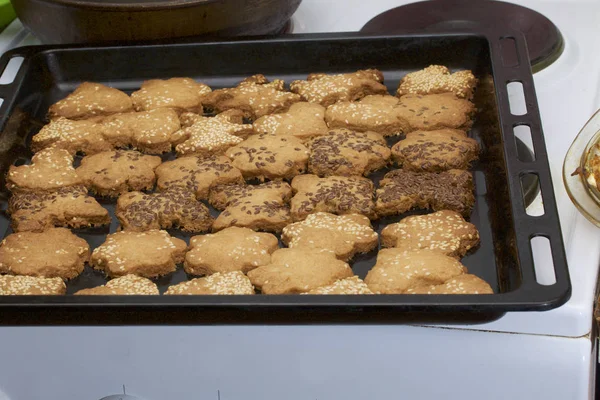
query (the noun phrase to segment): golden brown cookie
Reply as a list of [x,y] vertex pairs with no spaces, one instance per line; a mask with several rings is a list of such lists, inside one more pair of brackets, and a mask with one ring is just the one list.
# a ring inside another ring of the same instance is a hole
[[267,233],[258,233],[248,228],[230,227],[216,233],[192,237],[190,241],[190,249],[186,255],[184,266],[186,273],[194,275],[208,275],[218,272],[240,271],[246,273],[255,268],[269,263],[273,252],[278,249],[278,240],[274,235]]
[[206,108],[218,113],[231,109],[235,109],[243,111],[244,117],[253,121],[265,115],[287,111],[291,105],[301,100],[299,95],[285,91],[283,80],[276,79],[271,82],[263,75],[255,75],[245,79],[236,87],[216,90],[204,97],[203,102]]
[[7,181],[6,185],[8,189],[14,192],[21,191],[29,191],[44,192],[66,187],[81,185],[82,180],[73,167],[73,157],[66,149],[47,148],[37,153],[32,157],[31,165],[11,166],[7,175]]
[[232,165],[240,170],[245,179],[251,179],[256,178],[262,181],[266,179],[272,180],[291,179],[295,176],[303,173],[306,169],[309,153],[307,148],[303,145],[301,140],[292,136],[277,136],[266,134],[252,135],[247,139],[235,146],[230,148],[226,152],[226,156],[232,160]]
[[447,67],[439,65],[431,65],[423,70],[410,73],[403,77],[399,84],[396,95],[400,97],[407,94],[417,94],[421,95],[451,92],[460,98],[472,99],[475,88],[477,84],[477,80],[470,70],[464,70],[451,73]]
[[357,276],[338,280],[332,284],[314,289],[304,294],[331,295],[355,295],[374,294],[363,281]]
[[466,221],[458,212],[443,210],[426,215],[419,215],[406,217],[399,222],[386,226],[381,232],[382,247],[394,247],[404,250],[414,250],[427,249],[440,252],[446,255],[459,258],[463,257],[468,251],[479,244],[479,234],[476,226]]
[[110,280],[107,284],[92,288],[84,289],[77,291],[74,295],[159,295],[159,291],[157,285],[149,279],[134,275],[127,275]]
[[407,134],[405,139],[398,142],[392,148],[392,158],[401,168],[413,171],[439,172],[451,169],[469,169],[472,162],[477,160],[479,155],[479,146],[476,140],[465,136],[463,131],[451,129],[444,129],[432,131],[417,131]]
[[245,183],[241,173],[237,168],[233,167],[230,160],[224,156],[217,156],[206,158],[195,156],[188,156],[165,162],[160,165],[155,171],[158,178],[157,187],[161,192],[175,188],[185,189],[196,193],[196,199],[203,200],[208,199],[209,191],[211,187],[222,184]]
[[111,150],[113,147],[110,142],[106,140],[103,134],[103,124],[89,120],[71,120],[61,117],[59,117],[43,127],[39,132],[32,137],[31,145],[32,151],[37,152],[46,148],[66,149],[71,155],[79,152],[87,154],[94,154],[99,152]]
[[351,214],[355,213],[364,215],[372,219],[376,217],[373,200],[373,184],[371,180],[361,177],[347,177],[333,176],[325,178],[307,174],[295,177],[292,182],[292,188],[295,194],[291,201],[291,214],[294,221],[300,221],[304,219],[310,214],[317,212],[327,212],[340,215]]
[[414,289],[408,289],[406,293],[411,294],[493,294],[493,290],[489,284],[475,275],[469,274],[464,274],[447,280],[445,283],[436,285],[418,287]]
[[193,279],[176,285],[170,286],[164,294],[167,295],[251,295],[255,294],[254,288],[248,278],[241,271],[232,271],[234,272],[216,273],[206,277]]
[[308,165],[308,172],[322,177],[327,176],[365,176],[386,166],[390,157],[390,151],[383,136],[374,132],[357,132],[345,129],[334,129],[327,134],[311,140],[309,144],[310,154]]
[[305,81],[299,80],[293,81],[290,85],[290,90],[301,95],[303,100],[314,103],[318,103],[325,107],[327,107],[339,101],[356,101],[368,95],[379,94],[388,94],[386,86],[382,84],[383,80],[383,75],[379,70],[373,69],[369,69],[343,74],[328,75],[326,74],[310,74]]
[[65,228],[52,228],[40,233],[34,232],[24,232],[9,234],[0,244],[0,273],[51,278],[56,277],[64,279],[70,279],[79,275],[84,270],[84,265],[89,259],[89,247],[86,241],[78,237]]
[[218,231],[230,226],[246,227],[251,229],[272,232],[279,232],[291,222],[290,210],[288,204],[291,194],[291,187],[286,183],[278,181],[273,181],[258,185],[218,185],[211,189],[208,202],[217,209],[223,210],[213,224],[213,231]]
[[451,279],[459,276],[467,272],[466,268],[456,259],[431,250],[405,251],[401,249],[390,248],[380,250],[375,266],[368,273],[364,281],[375,294],[399,294],[408,293],[408,289],[416,289],[420,287],[442,284]]
[[472,176],[470,172],[462,170],[450,170],[438,173],[428,172],[415,172],[400,169],[388,172],[380,182],[380,188],[376,190],[376,201],[375,206],[377,214],[381,216],[400,214],[412,209],[453,210],[466,217],[470,215],[475,200],[473,192],[474,188]]
[[96,83],[84,82],[76,88],[74,92],[51,106],[48,113],[50,118],[64,117],[73,120],[85,119],[97,116],[104,116],[124,112],[132,111],[132,102],[129,96],[120,90]]
[[271,256],[271,263],[248,272],[248,276],[253,285],[259,289],[264,294],[292,294],[308,292],[314,289],[332,284],[338,280],[353,276],[353,272],[347,263],[337,259],[334,253],[326,250],[315,251],[311,249],[295,249],[286,248],[275,251]]
[[107,210],[100,205],[95,199],[87,194],[87,190],[82,187],[69,187],[46,193],[29,192],[15,194],[10,198],[8,210],[11,215],[12,228],[15,232],[24,231],[33,231],[40,232],[50,228],[67,226],[73,228],[81,228],[108,225],[111,220]]
[[292,135],[304,141],[313,137],[322,135],[328,133],[328,128],[324,120],[325,112],[325,108],[318,104],[305,102],[299,102],[292,105],[287,112],[263,116],[256,120],[253,124],[254,129],[257,134],[265,133],[266,134],[288,136]]
[[239,110],[231,110],[221,113],[214,117],[198,117],[192,125],[177,132],[177,140],[181,143],[176,146],[177,155],[197,155],[206,158],[217,155],[221,155],[229,148],[243,141],[243,138],[247,137],[253,133],[252,125],[243,123],[242,119],[243,115]]
[[104,243],[92,251],[91,263],[94,268],[102,270],[110,277],[117,277],[132,274],[144,277],[151,278],[167,274],[176,270],[176,265],[183,262],[187,246],[183,240],[171,236],[164,230],[149,230],[144,232],[122,231],[108,235]]
[[189,232],[204,232],[210,230],[213,220],[208,209],[203,203],[196,199],[193,192],[178,188],[162,192],[147,194],[140,192],[132,192],[122,195],[118,198],[115,214],[119,220],[123,229],[137,231],[145,231],[149,229],[162,229],[177,228]]
[[395,112],[398,118],[404,119],[408,124],[409,128],[404,133],[417,130],[422,130],[427,131],[447,128],[467,131],[471,128],[475,111],[475,105],[466,99],[461,99],[450,93],[444,93],[442,94],[418,95],[405,95],[401,97],[399,103],[395,108]]
[[163,108],[168,108],[172,109],[178,113],[189,111],[199,113],[203,113],[202,100],[203,96],[211,92],[211,88],[207,85],[197,82],[190,78],[183,78],[180,77],[163,80],[159,79],[154,79],[143,82],[140,89],[131,94],[133,105],[136,111],[145,111]]
[[281,238],[283,243],[291,248],[324,249],[333,251],[338,259],[348,261],[357,253],[366,253],[378,246],[378,234],[372,229],[370,221],[367,217],[357,214],[351,214],[339,216],[323,212],[318,212],[307,216],[305,220],[288,225],[283,230]]
[[396,113],[396,107],[399,103],[399,99],[393,96],[387,95],[370,95],[357,102],[345,101],[334,104],[328,107],[325,114],[325,120],[330,128],[346,128],[354,131],[361,132],[371,131],[379,133],[386,137],[395,136],[402,134],[411,130],[410,124],[404,118],[400,118]]
[[145,155],[137,151],[129,150],[114,150],[83,157],[80,165],[76,170],[84,185],[93,192],[101,196],[115,197],[130,191],[151,190],[154,186],[156,179],[155,170],[161,163],[161,157]]
[[66,293],[66,286],[64,282],[61,278],[46,278],[27,276],[0,275],[0,295],[62,295]]

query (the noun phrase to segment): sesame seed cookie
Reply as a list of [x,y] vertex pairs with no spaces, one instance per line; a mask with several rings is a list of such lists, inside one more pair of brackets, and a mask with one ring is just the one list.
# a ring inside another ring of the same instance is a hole
[[120,90],[96,83],[84,82],[76,88],[76,90],[63,99],[49,107],[49,117],[53,119],[61,117],[67,118],[72,120],[85,119],[97,116],[104,116],[124,112],[132,111],[132,102],[129,96]]
[[123,229],[137,231],[144,231],[150,229],[162,229],[177,228],[189,232],[204,232],[210,230],[213,220],[207,207],[201,202],[195,198],[194,193],[187,190],[173,189],[168,191],[149,194],[138,192],[132,192],[122,195],[118,198],[115,214],[119,220]]
[[176,150],[179,156],[188,155],[197,155],[206,158],[212,156],[223,154],[227,149],[242,142],[244,138],[254,133],[252,125],[248,124],[243,124],[242,117],[242,113],[238,110],[230,110],[213,117],[206,117],[198,116],[194,121],[192,125],[177,132],[177,136],[180,143],[176,146]]
[[185,257],[184,268],[188,274],[197,275],[208,275],[218,272],[240,271],[245,273],[259,266],[268,264],[271,259],[271,253],[278,249],[278,239],[270,233],[259,233],[247,228],[229,227],[216,233],[191,237],[190,248]]
[[145,155],[137,151],[129,150],[113,150],[83,157],[80,165],[76,170],[87,188],[98,195],[103,196],[114,197],[132,190],[151,190],[154,186],[156,179],[154,171],[161,163],[161,157]]
[[340,215],[357,213],[364,215],[372,219],[376,217],[374,210],[373,195],[373,181],[362,177],[345,177],[335,176],[320,178],[315,175],[308,174],[295,177],[291,185],[295,194],[291,201],[291,214],[294,221],[300,221],[304,219],[310,214],[317,212],[327,212]]
[[58,277],[64,279],[70,279],[79,275],[84,270],[84,264],[88,261],[90,254],[89,247],[86,241],[78,237],[65,228],[52,228],[42,232],[24,232],[9,234],[0,244],[0,273],[51,278]]
[[234,271],[232,272],[218,273],[202,278],[197,278],[175,285],[170,286],[164,294],[167,295],[255,295],[254,288],[249,279],[241,271]]
[[159,295],[159,291],[157,285],[149,279],[134,275],[127,275],[111,280],[106,284],[92,288],[79,290],[73,294],[77,295]]
[[457,97],[469,99],[473,97],[474,91],[477,84],[477,80],[470,70],[464,70],[451,73],[447,67],[439,65],[431,65],[423,70],[410,73],[401,79],[396,93],[398,97],[408,94],[420,94],[420,95],[450,92],[454,93]]
[[308,172],[322,177],[327,176],[356,176],[367,175],[386,166],[389,160],[391,153],[382,135],[374,132],[357,132],[345,129],[334,129],[327,134],[311,140],[309,144],[310,154],[308,165]]
[[357,275],[352,277],[338,280],[332,284],[314,289],[303,294],[331,295],[356,295],[373,294],[373,293],[364,282]]
[[413,171],[439,172],[451,169],[469,169],[472,162],[477,160],[479,155],[479,146],[476,140],[465,136],[463,131],[451,129],[430,131],[415,131],[407,134],[405,139],[398,142],[392,148],[392,158],[401,168]]
[[290,210],[288,204],[292,191],[289,184],[278,181],[273,181],[258,185],[218,185],[211,189],[208,202],[217,209],[223,210],[213,224],[213,231],[217,231],[231,226],[246,227],[251,229],[272,232],[279,232],[291,222]]
[[257,268],[247,273],[248,277],[254,286],[261,290],[262,294],[294,294],[308,292],[314,289],[332,284],[338,280],[353,276],[352,270],[347,263],[337,259],[334,253],[326,250],[316,251],[304,248],[293,249],[289,248],[276,250],[271,256],[271,263]]
[[218,113],[231,109],[235,109],[243,111],[244,117],[253,121],[265,115],[287,111],[291,105],[301,100],[301,96],[286,91],[284,82],[280,79],[276,79],[271,82],[263,75],[258,74],[245,79],[236,87],[216,90],[204,97],[203,102],[206,108]]
[[395,170],[387,173],[380,182],[380,188],[376,190],[376,201],[375,206],[378,216],[401,214],[413,208],[439,210],[450,210],[455,211],[465,216],[469,216],[475,201],[473,191],[474,187],[471,173],[463,170],[450,170],[438,173],[428,172],[416,172],[404,170]]
[[464,274],[447,280],[445,283],[436,285],[418,287],[414,289],[408,289],[406,293],[413,294],[494,294],[493,290],[489,284],[475,275],[469,274]]
[[12,228],[15,232],[26,231],[33,231],[40,232],[55,226],[60,227],[83,228],[88,227],[108,225],[111,220],[108,211],[104,208],[92,197],[87,194],[87,190],[83,187],[72,187],[68,188],[61,188],[55,191],[44,193],[31,192],[14,194],[9,200],[8,210],[11,215]]
[[144,277],[151,278],[167,274],[176,270],[176,265],[183,262],[187,246],[185,241],[171,236],[164,230],[149,230],[145,232],[121,231],[108,235],[104,243],[92,251],[91,263],[94,268],[102,270],[110,277],[117,277],[132,274]]
[[357,253],[366,253],[378,246],[378,234],[372,229],[370,221],[367,217],[357,214],[349,214],[340,216],[323,212],[307,215],[306,220],[288,225],[283,230],[281,238],[283,243],[291,248],[324,249],[333,251],[338,259],[348,261]]
[[459,213],[448,210],[444,210],[425,215],[408,216],[397,223],[386,226],[381,232],[382,247],[393,247],[405,250],[412,250],[427,249],[440,252],[446,255],[459,258],[463,257],[468,251],[479,244],[479,234],[476,226],[466,221]]
[[226,156],[232,160],[232,165],[240,170],[245,179],[251,179],[256,178],[262,181],[266,179],[274,180],[285,179],[290,179],[297,175],[301,174],[305,171],[309,155],[309,151],[303,144],[301,140],[292,136],[277,136],[266,134],[252,135],[247,139],[235,146],[230,148],[226,152]]
[[61,278],[46,278],[27,276],[15,275],[0,275],[0,295],[64,295],[66,292],[66,286],[64,282]]
[[365,282],[372,291],[377,294],[400,294],[407,293],[409,289],[415,289],[421,287],[442,284],[451,279],[459,276],[467,272],[466,268],[456,259],[437,252],[428,250],[406,251],[399,249],[392,248],[390,249],[382,249],[378,254],[376,264],[367,274]]
[[410,131],[410,124],[404,118],[400,118],[396,113],[396,107],[399,103],[399,99],[393,96],[387,95],[370,95],[357,102],[353,102],[347,101],[339,102],[328,107],[325,113],[325,120],[330,128],[346,128],[354,131],[361,132],[371,131],[379,133],[386,137],[401,135],[405,132]]
[[50,191],[60,188],[81,185],[82,180],[80,176],[73,167],[73,156],[65,149],[47,148],[37,153],[32,157],[30,165],[14,166],[10,166],[6,181],[6,188],[14,192],[21,191]]
[[183,78],[179,77],[164,80],[158,79],[154,79],[143,82],[139,90],[132,93],[131,97],[135,111],[145,111],[163,108],[169,108],[179,113],[187,111],[198,113],[203,113],[202,100],[203,96],[211,92],[211,88],[205,84],[197,82],[190,78]]
[[32,151],[37,152],[46,148],[54,148],[67,150],[71,154],[79,153],[94,154],[99,152],[111,150],[113,147],[109,141],[107,141],[103,134],[103,124],[89,120],[71,120],[61,117],[59,117],[43,127],[39,132],[32,137],[31,145]]
[[324,119],[326,109],[317,103],[299,102],[291,105],[287,112],[263,116],[256,120],[253,124],[255,132],[259,134],[264,133],[274,135],[281,135],[285,136],[292,135],[304,141],[313,137],[322,135],[327,133],[328,129]]
[[384,81],[383,74],[378,70],[374,69],[368,69],[350,73],[330,75],[324,74],[310,74],[305,81],[301,80],[293,81],[290,85],[290,90],[301,95],[303,100],[321,105],[327,107],[339,101],[356,101],[368,95],[379,94],[387,94],[387,87],[381,83]]
[[206,158],[195,156],[186,156],[162,163],[155,171],[157,176],[157,188],[161,191],[166,191],[175,188],[179,188],[189,190],[195,192],[197,200],[204,200],[208,199],[209,191],[211,187],[222,184],[245,183],[241,173],[237,168],[233,167],[230,160],[224,156],[217,156]]
[[444,93],[442,94],[418,95],[405,95],[400,97],[398,105],[395,108],[395,113],[397,117],[405,120],[408,124],[410,128],[404,131],[406,133],[417,130],[422,130],[426,131],[435,130],[446,128],[457,129],[466,131],[470,129],[472,125],[475,108],[474,104],[467,100],[458,98],[452,93]]
[[118,114],[106,118],[102,121],[104,138],[110,142],[113,148],[132,147],[143,152],[153,154],[159,154],[170,151],[175,141],[175,133],[180,130],[180,124],[176,112],[170,109],[158,109],[149,111]]

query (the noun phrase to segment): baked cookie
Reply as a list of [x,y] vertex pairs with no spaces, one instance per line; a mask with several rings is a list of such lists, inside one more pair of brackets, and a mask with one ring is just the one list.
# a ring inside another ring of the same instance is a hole
[[184,266],[186,273],[194,275],[208,275],[218,272],[240,271],[246,273],[255,268],[269,263],[273,252],[278,249],[278,239],[270,233],[258,233],[248,228],[230,227],[216,233],[192,237],[190,241],[190,249],[186,255]]
[[465,136],[463,131],[451,129],[444,129],[432,131],[416,131],[407,134],[405,139],[398,142],[392,148],[392,158],[401,168],[413,171],[439,172],[451,169],[469,169],[472,162],[478,159],[479,153],[479,146],[476,140]]
[[113,148],[132,147],[143,152],[153,154],[159,154],[171,151],[172,145],[177,143],[175,133],[180,130],[180,124],[176,112],[170,109],[158,109],[142,112],[137,112],[118,114],[105,118],[102,123],[103,127],[103,134],[106,140],[110,142]]
[[348,264],[336,258],[334,253],[326,250],[315,251],[311,249],[301,248],[296,249],[284,248],[276,251],[272,254],[270,264],[259,267],[248,272],[248,277],[254,286],[264,294],[294,294],[308,292],[314,289],[332,284],[338,280],[353,276],[353,272]]
[[123,229],[135,231],[145,231],[149,229],[162,229],[177,228],[189,232],[204,232],[209,230],[213,221],[208,209],[203,203],[196,199],[193,192],[181,189],[173,189],[168,191],[149,194],[138,192],[132,192],[122,195],[118,198],[115,214],[119,220]]
[[110,142],[106,140],[103,134],[103,124],[89,120],[71,120],[61,117],[59,117],[43,127],[39,132],[32,137],[31,144],[32,151],[37,152],[46,148],[54,148],[67,150],[71,154],[79,153],[94,154],[99,152],[111,150],[113,147]]
[[159,291],[157,285],[149,279],[134,275],[127,275],[110,280],[107,284],[92,288],[84,289],[77,291],[74,295],[159,295]]
[[377,294],[399,294],[408,293],[408,289],[416,289],[420,287],[427,287],[444,283],[450,279],[457,277],[467,272],[466,268],[456,259],[434,251],[428,250],[406,251],[399,249],[381,249],[378,254],[376,264],[367,274],[365,282],[372,291]]
[[108,225],[111,220],[108,211],[104,208],[92,197],[87,194],[87,190],[82,187],[71,187],[69,188],[61,188],[55,191],[44,193],[31,192],[14,194],[9,200],[8,210],[11,215],[12,228],[15,232],[26,231],[33,231],[40,232],[53,227],[62,227],[81,228]]
[[330,128],[346,128],[354,131],[361,132],[371,131],[379,133],[386,137],[395,136],[402,134],[410,130],[410,124],[404,118],[400,118],[396,113],[396,107],[399,103],[399,99],[393,96],[387,95],[370,95],[357,102],[345,101],[334,104],[328,107],[325,113],[325,120]]
[[352,277],[338,280],[332,284],[314,289],[304,294],[337,295],[353,295],[374,294],[363,281],[357,276]]
[[89,259],[89,247],[86,241],[78,237],[65,228],[52,228],[40,233],[30,232],[13,233],[7,236],[0,244],[0,273],[34,276],[38,277],[70,279],[76,277],[83,271],[85,262]]
[[291,222],[290,210],[287,204],[291,196],[291,188],[287,183],[274,181],[258,185],[219,185],[210,190],[209,203],[217,209],[223,210],[213,224],[213,232],[232,226],[245,227],[255,230],[274,232],[279,232]]
[[426,172],[416,172],[404,170],[395,170],[386,174],[380,182],[380,188],[376,190],[376,201],[375,206],[378,216],[401,214],[413,208],[439,210],[450,210],[455,211],[465,216],[469,216],[475,201],[473,192],[474,188],[472,176],[470,172],[462,170],[450,170],[438,173]]
[[231,109],[235,109],[243,111],[244,117],[253,121],[265,115],[287,111],[291,105],[301,100],[301,96],[286,91],[284,81],[276,79],[271,82],[263,75],[258,74],[245,79],[236,88],[228,88],[216,90],[204,97],[203,102],[206,108],[218,113]]
[[477,84],[477,80],[470,70],[464,70],[451,73],[447,67],[439,65],[431,65],[423,70],[410,73],[401,79],[396,95],[400,97],[407,94],[417,94],[421,95],[451,92],[460,98],[472,99],[475,88]]
[[398,105],[395,108],[395,113],[397,117],[405,120],[409,127],[405,132],[406,133],[417,130],[422,130],[426,131],[443,129],[444,128],[457,129],[467,131],[471,128],[475,111],[475,105],[468,100],[458,98],[452,93],[444,93],[442,94],[418,95],[405,95],[400,97]]
[[446,255],[458,258],[462,257],[471,249],[479,244],[479,234],[476,226],[466,221],[458,212],[443,210],[431,214],[410,216],[403,219],[399,222],[388,225],[381,231],[381,242],[383,247],[395,247],[404,250],[414,250],[427,249],[440,252]]
[[33,155],[30,165],[15,166],[11,166],[7,175],[6,182],[7,189],[14,192],[19,191],[29,191],[44,192],[66,187],[81,185],[81,178],[73,167],[73,156],[65,149],[47,148]]
[[406,293],[413,294],[493,294],[493,290],[489,284],[475,275],[469,274],[464,274],[447,280],[445,283],[436,285],[418,287],[414,289],[408,289]]
[[295,194],[291,201],[291,214],[294,221],[300,221],[304,219],[310,214],[318,212],[327,212],[340,215],[358,213],[366,216],[372,219],[376,217],[373,200],[373,181],[362,177],[346,177],[334,176],[323,178],[309,174],[298,176],[294,178],[291,185]]
[[254,133],[252,125],[242,123],[243,114],[238,110],[232,110],[221,113],[214,117],[203,117],[199,116],[192,125],[177,132],[177,140],[181,143],[176,146],[177,155],[197,155],[206,158],[217,155],[221,155],[229,148],[243,141],[243,139]]
[[303,145],[301,140],[292,136],[277,136],[266,134],[252,135],[247,139],[235,146],[230,148],[226,152],[226,156],[232,160],[232,165],[240,170],[245,179],[251,179],[256,178],[262,181],[266,179],[274,180],[285,179],[291,179],[295,176],[303,173],[306,169],[309,153],[307,148]]
[[222,184],[245,183],[241,173],[237,168],[233,167],[230,160],[224,156],[215,156],[206,159],[198,156],[188,156],[165,162],[160,165],[155,171],[157,178],[157,188],[161,191],[165,191],[176,188],[185,189],[196,193],[196,199],[203,200],[208,199],[209,189],[214,186]]
[[170,286],[164,294],[167,295],[251,295],[255,294],[254,288],[248,278],[241,271],[234,271],[232,272],[216,273],[206,277],[193,279],[176,285]]
[[203,113],[202,101],[202,97],[211,92],[211,88],[207,85],[197,82],[190,78],[183,78],[179,77],[164,80],[158,79],[154,79],[143,82],[140,89],[131,94],[133,105],[136,111],[145,111],[163,108],[169,108],[179,113],[187,111],[198,113]]
[[80,165],[76,170],[84,185],[93,192],[101,196],[115,197],[132,190],[151,190],[154,186],[156,179],[154,171],[161,163],[161,157],[145,155],[137,151],[129,150],[114,150],[83,157]]
[[356,176],[367,175],[386,166],[390,157],[390,151],[383,136],[374,132],[357,132],[345,129],[335,129],[324,135],[311,140],[309,144],[310,156],[308,163],[308,172],[322,177],[327,176]]
[[284,244],[291,248],[324,249],[333,251],[338,259],[348,261],[357,253],[366,253],[378,246],[378,234],[372,229],[370,221],[367,217],[357,214],[349,214],[340,216],[323,212],[318,212],[307,216],[305,220],[288,225],[283,230],[281,239]]
[[120,90],[96,83],[84,82],[76,88],[77,89],[65,98],[50,106],[48,114],[51,119],[62,117],[74,120],[85,119],[98,116],[104,116],[118,113],[127,112],[132,110],[132,102],[129,96]]
[[379,94],[387,94],[387,87],[381,83],[384,81],[383,74],[378,70],[374,69],[368,69],[350,73],[330,75],[324,74],[310,74],[305,81],[301,80],[293,81],[290,85],[290,90],[301,95],[303,100],[314,103],[318,103],[325,107],[327,107],[339,101],[356,101],[368,95]]
[[66,286],[64,282],[61,278],[46,278],[27,276],[0,275],[0,295],[62,295],[66,293]]
[[266,134],[287,136],[291,135],[304,141],[313,137],[323,135],[329,131],[324,119],[326,109],[317,103],[299,102],[291,105],[287,112],[263,116],[256,120],[253,124],[254,129],[257,134],[265,133]]
[[151,278],[167,274],[176,270],[176,265],[183,262],[187,246],[185,241],[171,236],[164,230],[149,230],[144,232],[122,231],[107,235],[104,243],[92,251],[91,263],[94,268],[102,270],[110,277],[117,277],[132,274],[144,277]]

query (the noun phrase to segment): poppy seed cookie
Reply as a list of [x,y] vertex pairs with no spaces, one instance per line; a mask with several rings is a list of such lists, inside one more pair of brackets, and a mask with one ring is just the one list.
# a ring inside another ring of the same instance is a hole
[[82,179],[73,167],[73,156],[65,149],[47,148],[35,154],[32,158],[30,165],[15,166],[11,166],[7,175],[7,181],[6,185],[8,189],[14,192],[19,191],[31,191],[42,192],[54,190],[65,187],[69,187],[81,185]]
[[203,113],[202,100],[203,96],[211,92],[211,88],[207,85],[197,82],[190,78],[183,78],[180,77],[163,80],[159,79],[154,79],[143,82],[140,89],[132,93],[131,97],[135,111],[145,111],[163,108],[168,108],[172,109],[178,113],[189,111],[199,113]]
[[98,116],[104,116],[124,112],[132,111],[132,102],[129,96],[120,90],[96,83],[84,82],[77,87],[75,91],[70,94],[65,98],[50,106],[48,114],[51,119],[62,117],[74,120],[85,119]]
[[467,100],[458,98],[452,93],[444,93],[442,94],[418,95],[405,95],[400,97],[398,105],[395,108],[395,113],[397,117],[405,120],[409,127],[405,132],[406,133],[417,130],[437,130],[445,128],[456,129],[467,131],[471,128],[475,111],[475,105]]

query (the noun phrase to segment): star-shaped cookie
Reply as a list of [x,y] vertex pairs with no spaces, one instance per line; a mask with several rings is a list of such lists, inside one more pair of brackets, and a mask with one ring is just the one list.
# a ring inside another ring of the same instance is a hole
[[63,117],[59,117],[53,120],[32,137],[31,145],[32,151],[37,152],[48,147],[67,150],[71,154],[80,153],[91,154],[110,150],[114,147],[103,135],[103,124],[90,120],[70,120]]
[[131,97],[135,111],[146,111],[161,108],[169,108],[179,113],[188,111],[198,113],[203,113],[202,100],[203,96],[211,92],[211,88],[207,85],[197,82],[191,78],[179,77],[164,80],[158,79],[154,79],[143,82],[139,90],[132,93]]

